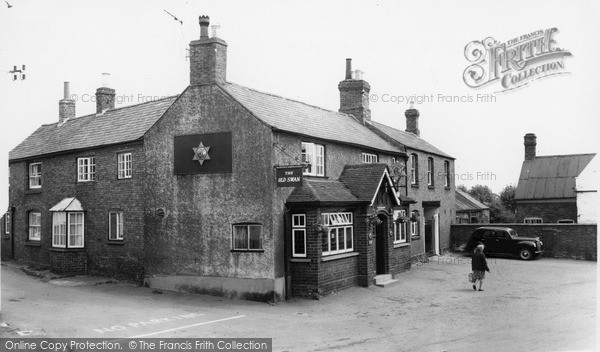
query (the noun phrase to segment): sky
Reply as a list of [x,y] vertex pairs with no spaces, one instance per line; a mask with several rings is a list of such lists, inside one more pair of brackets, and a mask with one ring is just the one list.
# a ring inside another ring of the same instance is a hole
[[[116,90],[117,107],[141,103],[148,100],[181,93],[189,83],[189,62],[186,55],[189,42],[199,38],[198,15],[209,15],[213,24],[220,24],[219,37],[228,42],[227,81],[337,111],[339,107],[338,82],[344,79],[346,58],[352,58],[353,68],[364,72],[364,79],[371,85],[372,120],[404,130],[408,96],[417,98],[415,106],[420,112],[419,125],[421,137],[456,159],[454,175],[458,186],[488,185],[497,194],[507,185],[516,185],[524,155],[523,136],[527,133],[537,134],[537,155],[598,153],[600,97],[600,47],[596,44],[600,35],[600,4],[596,1],[311,1],[294,2],[272,1],[53,1],[8,0],[11,8],[0,2],[0,200],[0,210],[8,207],[8,153],[41,125],[58,122],[58,102],[63,96],[63,81],[69,81],[71,93],[77,100],[77,116],[95,113],[94,91],[103,84],[102,73],[110,73],[109,85]],[[561,73],[537,80],[521,88],[504,92],[499,81],[477,89],[468,86],[463,79],[464,70],[472,64],[465,56],[465,47],[472,42],[492,38],[501,43],[551,27],[558,29],[553,35],[554,45],[573,54],[564,58]],[[12,68],[25,67],[26,79],[13,81]]]

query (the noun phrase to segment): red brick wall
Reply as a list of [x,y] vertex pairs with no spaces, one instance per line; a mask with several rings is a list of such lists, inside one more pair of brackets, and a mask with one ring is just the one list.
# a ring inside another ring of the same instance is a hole
[[560,220],[569,219],[577,222],[577,207],[574,198],[572,202],[551,202],[529,203],[517,203],[516,210],[517,222],[523,222],[524,218],[533,217],[542,218],[543,223],[554,223]]
[[[495,224],[499,226],[506,226],[514,229],[520,236],[527,237],[539,237],[544,246],[544,252],[543,256],[547,257],[564,258],[591,260],[597,260],[597,225],[577,224]],[[452,225],[451,230],[451,235],[452,249],[457,250],[467,242],[472,232],[477,228],[481,227],[481,224],[475,224],[469,225],[465,224],[463,225]]]

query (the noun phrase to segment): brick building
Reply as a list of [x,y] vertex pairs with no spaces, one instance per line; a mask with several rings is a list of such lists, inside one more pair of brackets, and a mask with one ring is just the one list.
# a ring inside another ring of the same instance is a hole
[[536,151],[537,139],[535,134],[529,133],[524,136],[525,154],[515,194],[517,222],[534,223],[577,223],[579,216],[577,204],[576,185],[576,179],[595,156],[595,154],[585,154],[537,156]]
[[[384,126],[371,121],[368,103],[369,84],[352,73],[350,60],[346,64],[346,78],[339,84],[340,112],[335,112],[226,82],[227,43],[220,38],[208,36],[208,17],[200,17],[201,38],[190,43],[190,84],[180,95],[118,109],[114,108],[115,91],[107,86],[97,89],[97,114],[75,118],[75,106],[65,85],[65,98],[59,102],[59,121],[40,128],[10,152],[9,231],[3,236],[2,257],[46,264],[55,272],[96,272],[143,282],[152,287],[261,300],[278,300],[289,294],[303,295],[320,294],[355,285],[371,286],[378,274],[392,276],[410,268],[412,258],[426,254],[428,221],[436,221],[433,253],[448,248],[453,205],[453,160],[410,132],[385,137]],[[440,186],[413,187],[406,168],[410,152],[426,159],[434,156],[428,176],[444,174]],[[400,138],[413,138],[410,146],[403,144]]]

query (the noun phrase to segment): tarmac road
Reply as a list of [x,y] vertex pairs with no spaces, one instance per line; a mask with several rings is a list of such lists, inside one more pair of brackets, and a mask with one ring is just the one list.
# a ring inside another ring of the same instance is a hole
[[165,291],[159,294],[150,289],[103,278],[85,276],[64,278],[39,277],[28,275],[15,263],[2,264],[1,289],[0,337],[100,337],[109,339],[135,337],[182,337],[199,338],[228,337],[273,338],[273,351],[466,351],[571,351],[596,350],[596,262],[542,258],[528,262],[505,258],[487,258],[491,270],[486,279],[483,292],[473,291],[467,280],[470,264],[470,257],[450,255],[431,258],[429,262],[415,265],[409,272],[399,275],[397,284],[386,287],[353,288],[332,294],[319,300],[299,299],[271,304]]

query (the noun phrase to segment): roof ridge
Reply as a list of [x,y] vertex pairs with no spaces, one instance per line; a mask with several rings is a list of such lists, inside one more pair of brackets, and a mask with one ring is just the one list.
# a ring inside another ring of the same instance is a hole
[[591,155],[595,156],[597,154],[595,153],[578,153],[574,154],[563,154],[549,155],[535,156],[535,158],[541,158],[556,157],[560,157],[579,156],[586,156]]

